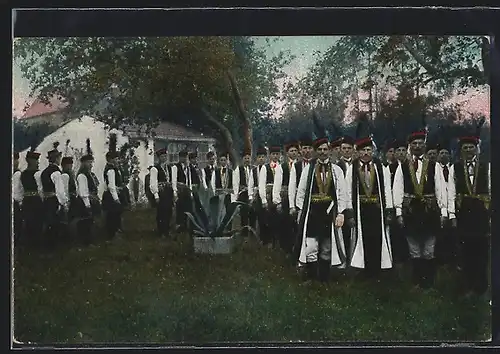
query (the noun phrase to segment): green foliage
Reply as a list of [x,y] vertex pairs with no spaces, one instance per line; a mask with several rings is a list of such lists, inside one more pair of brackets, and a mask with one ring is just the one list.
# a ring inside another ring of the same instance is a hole
[[28,125],[14,118],[13,123],[13,138],[14,150],[19,152],[29,148],[32,145],[35,149],[43,140],[43,139],[58,129],[50,124],[45,122],[37,123],[31,124],[33,125]]
[[229,236],[233,235],[237,230],[228,228],[237,213],[239,206],[246,204],[242,202],[233,202],[229,204],[229,208],[226,210],[224,203],[224,199],[225,195],[217,195],[210,198],[208,207],[205,207],[201,202],[200,197],[197,192],[193,192],[193,213],[186,212],[186,214],[194,226],[193,234],[203,237],[212,237],[210,238]]
[[14,42],[14,55],[24,75],[32,85],[32,94],[37,94],[45,102],[54,95],[61,96],[69,100],[71,110],[91,115],[114,127],[127,124],[139,124],[143,126],[153,127],[161,120],[166,120],[217,136],[220,132],[219,126],[212,124],[202,109],[206,109],[218,121],[228,127],[241,124],[234,119],[237,114],[234,95],[229,84],[228,72],[232,72],[236,78],[242,100],[251,118],[270,110],[269,103],[279,92],[275,79],[284,76],[282,68],[289,60],[289,55],[284,52],[268,60],[263,49],[257,48],[250,37],[158,37],[112,38],[94,37],[90,38],[19,38]]
[[201,255],[193,253],[190,237],[180,234],[177,241],[156,238],[152,227],[155,216],[150,209],[125,214],[123,238],[106,244],[104,234],[94,247],[61,249],[50,256],[39,252],[15,256],[14,308],[14,333],[17,340],[47,345],[51,343],[105,345],[113,342],[163,344],[257,341],[330,341],[334,342],[385,341],[485,341],[491,336],[491,309],[487,302],[475,298],[464,299],[456,296],[457,275],[453,270],[440,268],[435,291],[412,290],[409,278],[402,281],[387,277],[379,282],[340,278],[325,286],[318,284],[302,284],[294,270],[280,253],[250,242],[243,245],[230,255]]

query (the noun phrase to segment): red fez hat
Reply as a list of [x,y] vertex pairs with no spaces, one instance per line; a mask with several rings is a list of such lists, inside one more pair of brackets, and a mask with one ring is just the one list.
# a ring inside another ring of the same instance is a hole
[[259,147],[257,151],[257,155],[267,155],[267,151],[266,148],[261,146],[262,147]]
[[340,146],[342,144],[343,140],[343,137],[342,139],[341,137],[336,139],[331,142],[330,143],[330,148],[334,148]]
[[71,157],[65,156],[67,157],[63,157],[61,161],[61,165],[69,164],[73,164],[73,157]]
[[270,148],[270,152],[273,153],[279,153],[281,152],[281,148],[278,146],[271,146]]
[[416,131],[409,135],[408,139],[408,143],[410,143],[415,140],[420,139],[426,140],[425,139],[426,135],[426,131],[424,130],[420,130],[422,131]]
[[165,148],[160,148],[162,149],[158,149],[155,153],[157,156],[161,156],[162,155],[167,154],[167,149]]
[[242,156],[245,156],[250,155],[251,157],[251,149],[249,148],[244,148],[242,151]]
[[355,143],[354,139],[352,137],[348,136],[344,136],[342,139],[342,143],[348,144],[350,145],[354,145]]
[[39,159],[39,158],[41,154],[37,152],[33,151],[28,151],[26,155],[26,159],[35,159],[35,160]]
[[361,149],[368,146],[372,146],[373,145],[371,137],[367,137],[360,139],[355,142],[355,144],[357,149]]
[[86,155],[85,155],[80,158],[80,162],[93,161],[94,161],[94,159],[93,155],[89,154],[88,154]]
[[119,153],[115,151],[108,151],[106,154],[106,158],[109,159],[113,159],[117,157],[119,157]]
[[328,144],[328,138],[324,137],[322,138],[320,138],[313,141],[313,148],[316,149],[320,146],[324,144]]
[[459,143],[460,145],[465,144],[471,144],[478,145],[480,140],[478,136],[464,136],[459,138]]

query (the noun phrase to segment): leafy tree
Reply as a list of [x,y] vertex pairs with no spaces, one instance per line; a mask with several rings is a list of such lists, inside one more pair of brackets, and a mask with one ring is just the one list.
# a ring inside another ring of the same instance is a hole
[[30,146],[37,147],[43,140],[47,136],[54,132],[57,128],[45,122],[35,123],[29,126],[18,119],[14,118],[13,123],[13,138],[14,150],[19,152],[29,148]]
[[235,151],[237,138],[231,132],[233,124],[241,126],[245,143],[251,147],[251,129],[253,117],[269,110],[269,103],[278,92],[275,79],[283,75],[281,68],[289,59],[285,52],[269,60],[262,49],[258,49],[249,37],[211,37],[111,38],[94,37],[90,38],[60,38],[38,39],[30,38],[16,39],[14,49],[15,58],[19,59],[22,72],[32,85],[32,94],[37,94],[43,102],[56,95],[68,99],[72,112],[89,114],[113,127],[139,124],[149,129],[163,120],[171,121],[220,138],[235,160],[238,156]]

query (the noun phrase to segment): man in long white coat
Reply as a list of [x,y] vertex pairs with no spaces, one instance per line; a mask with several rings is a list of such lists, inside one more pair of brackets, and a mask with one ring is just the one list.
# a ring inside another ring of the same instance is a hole
[[346,177],[346,183],[348,187],[349,198],[352,202],[352,207],[354,214],[355,225],[348,259],[351,267],[363,269],[366,277],[376,277],[382,269],[392,269],[392,258],[390,238],[386,219],[389,219],[393,209],[393,202],[391,190],[391,181],[389,169],[383,166],[381,162],[373,159],[373,142],[370,136],[356,140],[356,148],[359,157],[354,162],[352,168],[348,170]]
[[313,146],[317,154],[317,158],[303,168],[296,196],[296,206],[299,211],[299,231],[302,236],[300,247],[299,262],[306,265],[306,278],[313,280],[318,278],[323,282],[328,282],[331,267],[346,267],[345,249],[342,237],[342,227],[344,223],[344,217],[343,213],[348,204],[348,199],[347,189],[341,168],[332,162],[329,158],[328,138],[320,138],[314,141]]

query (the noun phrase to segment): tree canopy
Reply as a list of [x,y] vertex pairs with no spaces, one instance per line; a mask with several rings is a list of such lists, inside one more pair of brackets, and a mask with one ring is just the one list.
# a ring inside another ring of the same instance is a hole
[[172,121],[201,131],[214,134],[224,141],[227,149],[235,150],[231,130],[235,124],[251,131],[251,120],[271,109],[270,103],[279,91],[275,80],[283,76],[282,68],[291,58],[286,52],[269,59],[250,37],[202,37],[114,38],[92,37],[88,38],[29,38],[15,39],[14,54],[19,63],[23,74],[31,83],[32,93],[45,102],[55,95],[68,100],[72,111],[91,115],[113,127],[136,124],[152,127],[162,120]]

